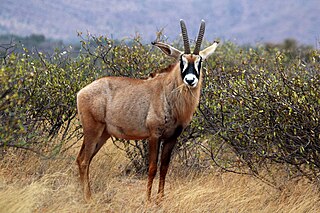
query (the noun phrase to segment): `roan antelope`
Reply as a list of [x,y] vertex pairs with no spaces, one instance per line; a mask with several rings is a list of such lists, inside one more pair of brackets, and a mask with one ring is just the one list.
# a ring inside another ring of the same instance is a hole
[[167,55],[180,61],[175,64],[169,66],[165,71],[145,80],[122,77],[106,77],[96,80],[79,91],[77,95],[77,104],[78,112],[83,128],[84,138],[82,146],[77,158],[77,162],[79,167],[80,179],[84,192],[84,197],[87,202],[91,199],[91,193],[89,181],[89,166],[92,159],[110,136],[129,140],[148,139],[149,145],[149,164],[147,190],[147,197],[150,201],[152,183],[157,171],[157,166],[160,143],[163,140],[162,154],[161,152],[160,177],[158,192],[160,199],[164,194],[165,179],[170,161],[170,156],[179,136],[185,127],[189,124],[198,105],[202,80],[202,62],[212,54],[219,43],[215,41],[212,45],[201,51],[200,49],[205,29],[205,22],[202,21],[199,32],[194,51],[191,53],[186,27],[184,21],[180,20],[184,44],[184,53],[167,44],[159,42],[153,42],[152,44],[158,47]]

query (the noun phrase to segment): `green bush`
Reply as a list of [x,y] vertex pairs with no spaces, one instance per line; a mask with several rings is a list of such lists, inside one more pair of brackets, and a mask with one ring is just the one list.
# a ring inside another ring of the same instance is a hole
[[[58,152],[62,143],[76,135],[76,131],[70,131],[76,114],[76,93],[86,84],[94,80],[95,76],[92,72],[89,59],[80,55],[78,59],[73,59],[68,56],[67,50],[62,52],[57,51],[54,55],[48,56],[40,52],[34,52],[30,53],[26,48],[23,53],[12,53],[3,58],[0,76],[1,85],[0,94],[1,98],[0,103],[0,117],[1,121],[0,130],[0,147],[17,147],[31,150],[40,153],[43,148],[53,148]],[[57,147],[55,143],[49,143],[58,136],[62,142]]]
[[[215,54],[204,65],[204,83],[199,108],[191,124],[181,136],[175,152],[184,164],[196,168],[210,168],[214,163],[226,171],[240,172],[249,172],[256,175],[276,164],[284,166],[292,177],[302,175],[314,180],[319,178],[320,159],[319,154],[320,129],[319,125],[320,111],[320,52],[306,47],[299,49],[296,43],[288,42],[283,45],[251,47],[242,47],[229,43],[221,44]],[[102,76],[125,76],[137,78],[147,77],[150,73],[165,67],[174,62],[150,45],[143,45],[139,36],[131,40],[117,41],[104,37],[84,36],[80,35],[81,51],[74,57],[73,47],[57,50],[51,56],[36,51],[30,52],[26,49],[18,53],[8,48],[1,51],[0,88],[0,147],[14,147],[28,149],[45,155],[59,153],[63,144],[67,143],[66,148],[72,146],[81,136],[80,125],[76,116],[76,93],[87,84]],[[146,172],[148,151],[146,144],[133,141],[122,146],[131,162],[135,171],[141,173]],[[116,139],[115,144],[119,145]]]
[[207,64],[214,69],[208,70],[200,108],[204,115],[199,123],[205,124],[204,133],[218,135],[222,143],[227,143],[242,162],[246,164],[254,173],[258,174],[260,170],[271,163],[279,163],[288,166],[290,172],[296,175],[305,175],[311,179],[317,179],[319,175],[320,163],[319,153],[320,131],[319,123],[320,113],[320,66],[319,62],[320,56],[319,52],[315,50],[308,50],[303,54],[293,58],[285,52],[275,49],[270,50],[263,47],[256,48],[242,49],[232,44],[226,44],[218,50],[215,58]]

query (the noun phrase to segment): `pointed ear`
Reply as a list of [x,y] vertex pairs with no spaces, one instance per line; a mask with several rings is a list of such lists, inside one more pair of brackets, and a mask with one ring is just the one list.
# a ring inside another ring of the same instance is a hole
[[213,54],[217,47],[219,43],[218,41],[214,41],[214,43],[212,45],[201,51],[200,51],[199,55],[203,58],[203,60],[207,59],[209,56]]
[[167,44],[160,42],[152,42],[152,44],[156,46],[162,50],[162,52],[163,52],[167,55],[172,57],[178,59],[182,53],[182,52],[171,46]]

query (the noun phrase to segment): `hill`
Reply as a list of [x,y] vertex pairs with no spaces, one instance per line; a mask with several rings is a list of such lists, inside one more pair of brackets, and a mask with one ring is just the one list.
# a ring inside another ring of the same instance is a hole
[[226,1],[198,1],[194,0],[158,1],[139,0],[135,1],[119,0],[111,0],[107,1],[99,0],[85,1],[65,0],[47,1],[31,0],[27,1],[21,0],[12,1],[8,0],[2,0],[0,10],[0,34],[10,33],[24,36],[32,34],[43,34],[48,38],[61,39],[65,41],[77,41],[77,31],[88,32],[99,35],[107,35],[119,39],[132,36],[138,31],[148,43],[156,38],[155,32],[159,29],[165,28],[165,33],[169,39],[175,39],[180,32],[178,22],[181,18],[186,20],[191,38],[195,38],[201,18],[207,21],[207,39],[213,40],[218,37],[224,40],[230,40],[240,43],[275,42],[280,42],[287,38],[293,38],[304,44],[315,45],[319,41],[320,31],[320,20],[319,16],[320,6],[318,0],[311,0],[305,1],[301,0],[267,1],[230,0]]

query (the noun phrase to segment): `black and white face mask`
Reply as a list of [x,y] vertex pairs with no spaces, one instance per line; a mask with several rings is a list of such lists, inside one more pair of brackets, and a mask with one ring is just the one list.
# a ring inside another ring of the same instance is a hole
[[184,83],[188,86],[192,87],[192,88],[196,87],[199,81],[200,75],[201,66],[202,60],[201,56],[197,55],[186,55],[182,54],[180,59],[180,63],[181,75]]

